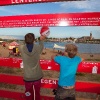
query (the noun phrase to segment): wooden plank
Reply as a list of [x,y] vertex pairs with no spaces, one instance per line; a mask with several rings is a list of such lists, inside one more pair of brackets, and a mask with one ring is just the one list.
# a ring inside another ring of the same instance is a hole
[[0,97],[5,98],[10,98],[18,100],[25,100],[24,93],[16,92],[4,90],[0,90]]
[[0,82],[5,83],[13,84],[20,85],[24,85],[23,78],[22,76],[16,76],[4,74],[0,74]]
[[[100,83],[92,82],[86,82],[84,81],[80,82],[82,81],[77,81],[76,84],[75,89],[76,87],[76,91],[85,92],[95,93],[100,94]],[[14,76],[10,75],[0,74],[0,82],[5,83],[13,84],[20,85],[24,85],[23,79],[22,76]],[[54,79],[48,79],[44,78],[46,79],[41,79],[41,84],[42,88],[48,88],[53,89],[57,88],[57,86],[58,80]]]
[[81,98],[77,98],[77,100],[93,100],[95,99],[91,99]]
[[[11,91],[7,90],[0,90],[0,97],[3,98],[8,98],[18,100],[25,100],[25,96],[24,93]],[[54,95],[52,95],[42,94],[41,97],[42,100],[54,100]],[[76,96],[77,100],[95,100],[93,99],[87,98],[89,99],[85,98],[81,98],[77,97]],[[13,94],[13,95],[12,96],[12,94]],[[98,100],[99,100],[99,99],[98,98]]]
[[[25,96],[24,93],[17,92],[6,90],[0,90],[0,97],[5,98],[11,98],[17,100],[25,100]],[[54,96],[49,96],[51,95],[47,96],[42,96],[41,94],[41,99],[46,100],[54,100]]]
[[85,81],[87,82],[83,81],[84,82],[80,81],[77,81],[76,84],[75,88],[76,86],[76,91],[85,92],[95,93],[100,94],[100,83],[93,82],[89,82]]

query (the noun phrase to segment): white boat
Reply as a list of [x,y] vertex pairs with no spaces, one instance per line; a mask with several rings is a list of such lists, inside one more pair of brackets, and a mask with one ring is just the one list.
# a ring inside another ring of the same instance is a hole
[[55,44],[54,44],[53,48],[56,49],[54,48],[65,49],[65,47]]

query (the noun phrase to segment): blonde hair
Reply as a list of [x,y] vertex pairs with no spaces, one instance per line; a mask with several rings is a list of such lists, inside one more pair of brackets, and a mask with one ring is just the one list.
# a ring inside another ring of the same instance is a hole
[[66,44],[65,47],[65,52],[67,52],[69,57],[72,58],[77,54],[77,46],[73,44]]

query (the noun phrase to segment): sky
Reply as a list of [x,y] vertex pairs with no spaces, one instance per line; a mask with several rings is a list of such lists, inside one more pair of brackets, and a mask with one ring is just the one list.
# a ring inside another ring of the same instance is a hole
[[[50,13],[48,14],[59,13],[74,13],[81,12],[79,13],[84,12],[100,12],[100,0],[87,0],[85,1],[73,1],[61,2],[45,3],[29,4],[16,5],[4,6],[0,6],[0,16],[8,16],[19,15],[23,15],[40,14],[46,14]],[[100,39],[100,26],[77,26],[79,27],[75,26],[76,27],[72,26],[68,26],[64,27],[65,26],[60,26],[58,27],[50,27],[50,33],[49,37],[74,37],[78,38],[76,37],[89,36],[91,31],[93,36],[93,37],[97,39]],[[37,36],[39,36],[40,27],[23,27],[21,28],[0,28],[0,35],[13,35],[24,36],[26,33],[31,32],[35,34]]]

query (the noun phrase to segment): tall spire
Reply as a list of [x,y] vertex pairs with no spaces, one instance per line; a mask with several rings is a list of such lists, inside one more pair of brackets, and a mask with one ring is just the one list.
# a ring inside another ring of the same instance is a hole
[[92,40],[92,30],[90,33],[90,40]]

